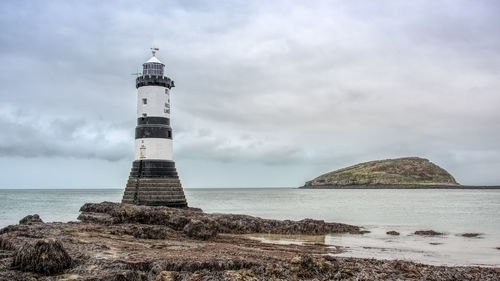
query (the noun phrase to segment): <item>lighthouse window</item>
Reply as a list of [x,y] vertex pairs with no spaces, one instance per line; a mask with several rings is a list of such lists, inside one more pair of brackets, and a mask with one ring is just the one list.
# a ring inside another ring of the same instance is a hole
[[143,113],[143,115],[142,113],[143,117],[147,117],[147,113]]
[[144,106],[145,105],[147,104],[147,98],[143,98],[142,101]]

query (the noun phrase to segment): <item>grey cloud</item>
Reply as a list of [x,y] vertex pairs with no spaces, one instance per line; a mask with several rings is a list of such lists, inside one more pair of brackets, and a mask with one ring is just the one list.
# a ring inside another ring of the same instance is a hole
[[58,117],[38,119],[33,113],[20,115],[18,110],[10,108],[3,108],[0,112],[0,127],[2,127],[2,135],[0,135],[0,156],[16,156],[28,158],[43,157],[60,157],[104,159],[110,161],[117,161],[123,159],[130,159],[130,154],[132,147],[129,143],[132,138],[127,129],[105,122],[99,122],[95,120],[71,119]]
[[[234,164],[236,168],[250,162],[266,166],[292,166],[304,163],[319,170],[327,170],[360,161],[397,156],[416,155],[426,156],[456,172],[458,178],[466,182],[498,182],[497,172],[500,137],[499,53],[500,5],[495,1],[465,1],[317,1],[310,3],[295,1],[219,1],[215,3],[202,1],[104,2],[97,1],[72,3],[62,1],[40,2],[5,1],[0,4],[0,62],[7,70],[0,75],[2,105],[12,105],[17,109],[16,120],[0,119],[4,132],[0,136],[3,141],[0,150],[3,155],[30,157],[84,157],[115,160],[131,158],[136,105],[133,73],[147,57],[148,48],[153,44],[160,46],[160,57],[167,63],[167,73],[177,82],[172,94],[172,124],[175,131],[175,158]],[[480,163],[481,159],[492,167],[488,172],[475,173],[470,163]]]
[[175,156],[184,159],[193,159],[218,161],[226,163],[235,162],[252,162],[263,163],[273,165],[287,165],[303,158],[304,154],[303,148],[293,143],[255,135],[243,134],[239,135],[235,133],[229,137],[225,132],[218,133],[208,130],[201,130],[195,133],[187,131],[176,136],[176,151]]

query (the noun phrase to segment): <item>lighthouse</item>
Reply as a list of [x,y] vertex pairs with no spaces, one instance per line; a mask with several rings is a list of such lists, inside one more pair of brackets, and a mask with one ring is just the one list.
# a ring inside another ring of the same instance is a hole
[[170,124],[170,94],[175,82],[165,75],[165,65],[156,56],[157,48],[152,48],[152,57],[144,63],[141,75],[136,78],[137,98],[137,125],[135,129],[135,157],[123,196],[122,203],[142,205],[177,207],[187,207],[187,203],[181,183],[173,159],[173,136]]

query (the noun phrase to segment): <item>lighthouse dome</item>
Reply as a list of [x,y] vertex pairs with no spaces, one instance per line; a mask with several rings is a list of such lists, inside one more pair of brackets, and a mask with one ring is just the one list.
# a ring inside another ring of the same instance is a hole
[[153,76],[161,76],[161,78],[164,74],[164,67],[165,65],[157,58],[153,55],[150,59],[143,64],[143,74],[144,76],[148,75]]
[[152,56],[146,63],[156,63],[163,64],[156,56]]

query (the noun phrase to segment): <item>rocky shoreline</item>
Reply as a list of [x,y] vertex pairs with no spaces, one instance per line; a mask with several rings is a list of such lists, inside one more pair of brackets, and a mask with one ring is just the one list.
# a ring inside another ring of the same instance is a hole
[[361,185],[307,185],[298,187],[305,189],[464,189],[464,187],[457,185],[439,185],[409,184],[383,184]]
[[387,185],[389,184],[366,185],[306,185],[301,186],[298,188],[305,189],[500,189],[500,186],[481,186],[459,185],[427,185],[419,184],[421,185],[409,184],[395,184]]
[[164,207],[149,207],[105,202],[98,204],[85,204],[81,209],[80,222],[58,223],[45,223],[37,216],[27,216],[17,225],[11,225],[0,230],[0,280],[117,280],[176,280],[368,280],[500,280],[500,268],[431,266],[405,261],[334,257],[334,253],[339,253],[339,248],[317,243],[298,245],[283,245],[264,243],[247,238],[240,234],[260,233],[279,234],[309,234],[350,233],[362,235],[363,230],[356,226],[309,219],[298,221],[284,221],[263,219],[244,215],[216,214],[207,214],[198,209],[175,209]]

